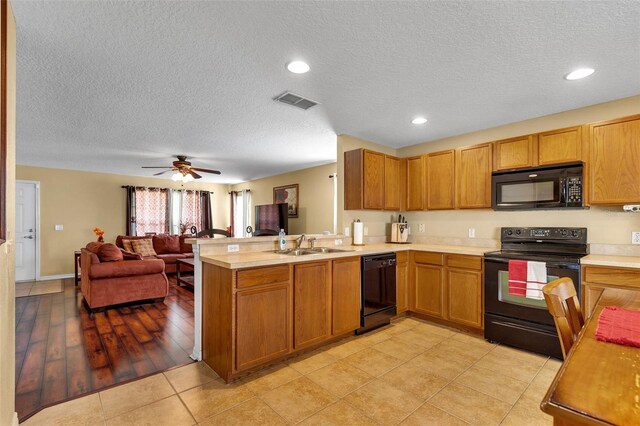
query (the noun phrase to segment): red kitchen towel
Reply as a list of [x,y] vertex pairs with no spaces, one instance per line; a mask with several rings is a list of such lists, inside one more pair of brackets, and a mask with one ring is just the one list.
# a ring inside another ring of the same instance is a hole
[[508,265],[508,291],[509,295],[512,295],[525,297],[527,289],[527,261],[519,260],[509,260]]
[[640,347],[640,311],[626,309],[614,306],[604,307],[599,316],[596,332],[596,339],[602,341],[610,342],[628,346]]

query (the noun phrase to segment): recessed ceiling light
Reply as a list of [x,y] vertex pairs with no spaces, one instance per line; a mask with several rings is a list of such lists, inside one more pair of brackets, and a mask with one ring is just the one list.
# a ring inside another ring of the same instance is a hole
[[594,73],[594,69],[588,68],[582,68],[573,71],[566,75],[565,78],[567,80],[576,80],[584,78]]
[[297,74],[303,74],[309,71],[310,69],[309,65],[306,63],[302,61],[290,61],[286,66],[287,69],[291,72]]
[[425,124],[427,121],[427,119],[423,117],[416,117],[410,122],[413,124]]

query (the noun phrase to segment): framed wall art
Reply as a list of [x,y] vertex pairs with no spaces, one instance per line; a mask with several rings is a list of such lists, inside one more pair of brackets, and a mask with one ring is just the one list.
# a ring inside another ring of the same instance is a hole
[[283,203],[288,203],[288,217],[293,218],[297,218],[298,216],[299,184],[293,184],[273,188],[273,199],[274,204]]

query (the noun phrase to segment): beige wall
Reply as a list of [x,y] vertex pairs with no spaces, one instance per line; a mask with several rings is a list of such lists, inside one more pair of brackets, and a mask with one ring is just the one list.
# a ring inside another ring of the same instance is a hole
[[[121,185],[161,187],[180,189],[180,184],[167,179],[150,178],[24,166],[17,166],[17,178],[23,180],[40,181],[40,276],[47,276],[73,273],[73,252],[96,238],[92,231],[95,226],[101,227],[105,232],[105,241],[114,242],[117,235],[124,234],[126,229],[126,194]],[[184,185],[189,189],[198,189],[212,191],[213,227],[225,229],[229,225],[229,204],[228,185],[195,182]],[[55,224],[63,225],[64,231],[54,231]]]
[[[551,211],[495,212],[491,210],[461,210],[417,212],[406,212],[414,237],[445,237],[468,238],[468,228],[476,228],[476,238],[499,239],[499,228],[503,226],[571,226],[588,228],[588,238],[590,243],[614,244],[630,244],[632,231],[640,231],[640,214],[623,213],[620,207],[592,207],[591,209],[575,211]],[[471,133],[417,145],[397,150],[398,157],[407,157],[436,151],[487,142],[527,134],[592,122],[601,121],[629,115],[640,114],[640,95],[610,102]],[[364,217],[365,224],[369,227],[369,235],[384,235],[389,232],[382,222],[390,222],[391,214],[378,212],[344,211],[343,216],[343,223],[348,223],[356,217]],[[338,137],[338,158],[341,159],[341,142],[345,137]],[[417,233],[419,223],[425,223],[425,233]],[[361,146],[370,148],[371,144],[362,142]],[[353,138],[349,138],[349,142],[358,142]],[[349,149],[357,147],[350,143]]]
[[13,425],[15,412],[14,397],[15,373],[15,278],[14,242],[15,216],[13,207],[15,203],[15,25],[11,8],[8,13],[7,66],[7,85],[8,89],[7,106],[7,155],[6,184],[7,242],[0,247],[0,425]]
[[[232,185],[232,190],[237,191],[247,189],[251,190],[251,202],[253,206],[273,203],[273,188],[296,183],[299,185],[299,195],[298,218],[289,218],[289,234],[318,233],[325,231],[333,232],[334,183],[328,176],[336,172],[336,163],[324,165],[273,176],[239,184]],[[253,214],[254,210],[252,206],[251,213],[251,224],[254,224]]]

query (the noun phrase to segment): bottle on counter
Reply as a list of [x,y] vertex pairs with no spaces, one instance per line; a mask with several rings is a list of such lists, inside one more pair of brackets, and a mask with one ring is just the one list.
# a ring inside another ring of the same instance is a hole
[[286,249],[286,245],[285,234],[286,236],[284,229],[280,229],[279,234],[279,250],[283,251],[284,250]]

